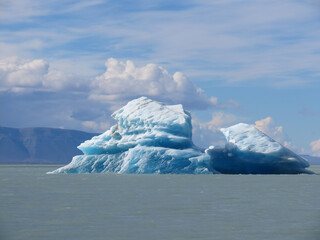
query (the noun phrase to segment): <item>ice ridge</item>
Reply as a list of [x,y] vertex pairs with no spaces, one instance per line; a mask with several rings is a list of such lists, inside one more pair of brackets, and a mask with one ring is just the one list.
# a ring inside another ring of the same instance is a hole
[[206,149],[206,153],[210,155],[211,159],[211,167],[220,173],[237,174],[286,174],[313,173],[306,169],[310,164],[303,158],[277,142],[251,125],[243,123],[240,123],[228,128],[222,128],[221,132],[225,135],[227,142],[224,147],[216,147],[212,146]]

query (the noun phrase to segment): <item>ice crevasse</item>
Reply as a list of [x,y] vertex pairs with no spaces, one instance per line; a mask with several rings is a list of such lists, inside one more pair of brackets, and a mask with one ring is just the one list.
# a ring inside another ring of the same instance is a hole
[[190,113],[184,110],[182,105],[166,105],[145,97],[141,97],[131,101],[111,115],[118,122],[104,133],[82,143],[78,147],[84,154],[75,156],[69,164],[49,173],[97,173],[112,172],[125,174],[138,173],[163,174],[197,174],[228,173],[235,174],[242,173],[246,174],[269,173],[310,173],[305,168],[309,166],[308,162],[301,157],[273,140],[249,124],[240,124],[221,130],[226,137],[226,145],[222,147],[210,147],[204,151],[192,143],[192,126]]

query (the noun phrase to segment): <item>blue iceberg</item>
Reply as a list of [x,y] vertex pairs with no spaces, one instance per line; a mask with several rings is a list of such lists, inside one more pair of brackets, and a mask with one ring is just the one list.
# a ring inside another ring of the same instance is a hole
[[199,174],[216,172],[210,166],[210,156],[192,143],[192,133],[191,116],[189,112],[185,111],[181,105],[167,105],[152,100],[145,97],[141,97],[130,102],[125,106],[113,113],[112,116],[117,122],[110,130],[83,143],[78,147],[85,155],[75,156],[69,164],[50,173],[88,173],[113,172],[125,174],[134,173],[152,173]]
[[306,169],[310,164],[303,158],[277,142],[251,125],[240,123],[239,124],[226,128],[222,128],[221,132],[225,135],[227,142],[224,147],[216,147],[212,146],[206,149],[206,153],[211,156],[211,167],[220,173],[233,174],[288,174],[313,173]]
[[286,148],[252,126],[243,123],[221,130],[228,143],[222,147],[210,147],[204,151],[192,143],[192,126],[190,113],[184,110],[182,105],[166,105],[144,97],[130,101],[127,105],[112,114],[117,123],[104,133],[82,143],[78,147],[84,154],[75,156],[69,164],[49,173],[99,173],[112,172],[124,174],[140,173],[157,174],[206,174],[210,173],[247,174],[311,173],[305,169],[309,166],[308,162],[298,155]]

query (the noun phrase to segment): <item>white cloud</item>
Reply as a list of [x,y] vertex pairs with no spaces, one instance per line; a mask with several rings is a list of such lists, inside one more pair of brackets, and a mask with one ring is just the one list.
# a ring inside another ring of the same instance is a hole
[[42,60],[23,61],[22,59],[14,58],[9,58],[1,61],[0,64],[0,69],[1,85],[11,87],[38,87],[42,85],[43,78],[48,72],[49,64]]
[[[2,17],[5,24],[0,39],[1,56],[10,56],[14,53],[28,57],[37,56],[40,48],[42,53],[56,61],[70,57],[82,63],[83,72],[97,72],[92,62],[103,59],[110,55],[121,57],[129,57],[138,61],[160,63],[171,71],[167,66],[179,69],[189,76],[199,79],[221,80],[228,83],[253,81],[263,85],[282,87],[289,86],[310,85],[319,79],[316,75],[319,73],[319,41],[320,33],[318,25],[319,5],[316,1],[301,1],[295,0],[271,1],[188,1],[174,4],[180,8],[178,12],[170,8],[170,4],[152,3],[137,0],[133,4],[127,3],[125,7],[117,1],[66,1],[62,4],[58,1],[22,0],[9,1],[5,0],[3,6]],[[7,27],[18,22],[31,24],[31,26]],[[83,10],[90,21],[76,21],[83,18]],[[76,73],[80,65],[70,64]],[[55,21],[51,21],[52,17],[66,24],[59,24]],[[42,17],[39,21],[35,17]]]
[[203,109],[219,106],[217,98],[207,96],[202,89],[197,87],[191,82],[187,78],[183,73],[177,72],[172,75],[164,68],[155,64],[148,64],[142,67],[136,67],[133,62],[129,60],[125,62],[119,61],[113,58],[109,58],[105,63],[107,70],[103,75],[96,77],[91,86],[92,88],[92,92],[89,98],[104,102],[112,102],[116,105],[123,104],[129,100],[143,95],[151,98],[169,103],[182,103],[186,108]]
[[3,90],[20,91],[34,89],[52,90],[57,91],[65,89],[79,89],[83,86],[84,82],[84,78],[77,77],[73,74],[65,73],[54,69],[50,69],[49,63],[48,63],[42,59],[29,60],[23,59],[16,57],[11,57],[0,60],[0,88]]
[[215,112],[212,114],[212,118],[210,121],[206,122],[202,122],[196,119],[192,119],[193,131],[193,140],[196,145],[202,147],[202,148],[206,148],[211,145],[224,145],[225,141],[225,137],[224,136],[219,129],[223,127],[228,127],[237,122],[241,120],[240,118],[232,114],[223,112]]
[[[101,132],[106,130],[113,121],[110,117],[111,112],[134,98],[143,95],[149,96],[150,98],[171,104],[181,103],[189,108],[200,110],[212,107],[232,107],[235,103],[225,105],[219,104],[217,98],[207,96],[202,89],[198,88],[189,81],[182,73],[178,72],[172,75],[165,69],[155,64],[151,64],[138,68],[131,61],[123,62],[113,59],[109,59],[106,64],[107,70],[104,74],[93,79],[78,77],[74,74],[52,69],[49,63],[42,59],[27,60],[16,57],[12,57],[0,60],[0,91],[2,91],[3,102],[2,111],[7,113],[10,108],[10,114],[2,115],[2,121],[4,125],[21,124],[28,126],[39,125],[62,126],[81,129],[87,131]],[[217,114],[212,122],[207,124],[208,128],[220,121]],[[22,122],[19,117],[22,113],[24,117]]]
[[[271,117],[267,117],[267,118],[256,121],[254,126],[258,129],[266,134],[275,140],[279,142],[284,143],[284,138],[285,138],[282,126],[276,126],[273,119]],[[286,143],[289,147],[289,143],[287,140]]]
[[287,148],[298,153],[305,153],[305,149],[299,147],[292,143],[286,134],[283,128],[283,126],[277,126],[274,121],[271,117],[267,117],[267,118],[256,121],[254,126],[258,129],[266,134],[270,137],[278,142]]
[[0,60],[0,89],[15,92],[23,92],[37,90],[41,90],[57,92],[62,91],[82,91],[87,93],[90,100],[98,101],[105,104],[112,105],[112,110],[116,109],[134,98],[142,96],[146,96],[156,100],[170,104],[176,104],[181,103],[188,109],[194,109],[201,110],[216,107],[224,108],[229,107],[235,107],[234,103],[225,105],[218,103],[217,97],[208,97],[201,88],[196,87],[183,73],[177,72],[172,75],[164,68],[155,64],[148,64],[142,67],[136,67],[133,62],[129,60],[125,62],[119,61],[113,58],[109,58],[105,64],[107,68],[106,72],[102,75],[92,79],[83,77],[51,68],[49,63],[42,59],[29,60],[16,57],[11,57]]
[[236,116],[232,114],[223,112],[216,112],[212,114],[212,120],[204,124],[210,129],[219,129],[223,127],[227,127],[236,122],[239,121],[239,117]]
[[106,1],[100,0],[94,0],[90,1],[84,0],[79,0],[75,2],[73,1],[63,1],[63,5],[61,1],[52,1],[30,0],[17,0],[13,1],[9,0],[2,0],[2,8],[6,11],[2,11],[1,18],[4,20],[9,20],[15,22],[31,21],[31,17],[39,17],[54,14],[58,15],[63,13],[68,14],[94,6],[99,5]]
[[320,139],[319,139],[317,140],[316,140],[310,143],[311,151],[312,149],[312,154],[316,156],[320,156]]

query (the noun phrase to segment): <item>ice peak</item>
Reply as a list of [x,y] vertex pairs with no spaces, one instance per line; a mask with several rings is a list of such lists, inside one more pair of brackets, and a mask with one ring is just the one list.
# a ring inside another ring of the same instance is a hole
[[245,123],[239,123],[227,128],[221,128],[221,132],[225,135],[227,141],[233,144],[243,151],[249,151],[261,153],[269,153],[278,151],[282,148],[281,144],[280,144],[253,126]]
[[184,110],[181,104],[177,105],[166,105],[162,103],[152,100],[146,97],[140,97],[129,102],[123,107],[113,113],[112,116],[118,123],[120,131],[126,131],[128,132],[140,130],[151,130],[163,131],[186,137],[191,139],[192,135],[191,116],[188,112]]

